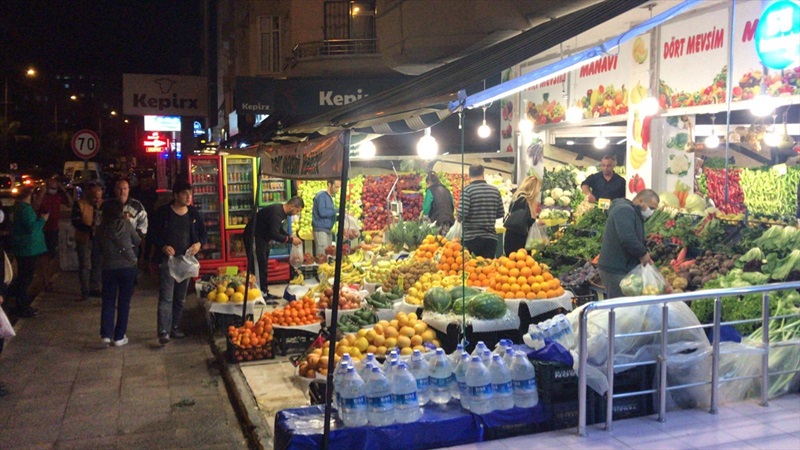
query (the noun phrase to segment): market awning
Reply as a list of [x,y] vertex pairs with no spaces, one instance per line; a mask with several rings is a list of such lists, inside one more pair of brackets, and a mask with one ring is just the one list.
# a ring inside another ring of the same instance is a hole
[[[449,115],[448,103],[458,99],[458,89],[466,85],[486,79],[504,69],[518,64],[625,12],[645,4],[648,0],[606,0],[599,3],[540,25],[512,38],[468,55],[373,96],[367,97],[300,124],[288,127],[285,136],[291,135],[312,138],[316,135],[323,135],[339,129],[349,128],[382,134],[405,133],[422,130],[434,124],[429,123],[437,118],[441,121]],[[281,142],[281,138],[276,136],[272,141]]]

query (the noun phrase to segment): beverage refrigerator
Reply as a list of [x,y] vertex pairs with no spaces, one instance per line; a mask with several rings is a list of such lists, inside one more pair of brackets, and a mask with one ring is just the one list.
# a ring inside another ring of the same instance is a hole
[[226,260],[229,265],[236,265],[242,268],[246,268],[246,255],[243,235],[244,229],[249,221],[256,193],[256,158],[247,156],[231,155],[222,157],[224,188],[224,208],[226,247]]
[[[286,179],[276,178],[263,174],[259,174],[259,185],[258,187],[259,209],[277,203],[284,203],[291,198],[291,181]],[[270,252],[270,258],[273,259],[277,257],[285,257],[289,255],[291,247],[290,245],[275,245]],[[286,220],[285,230],[291,234],[292,227],[291,217]]]
[[220,172],[220,156],[190,156],[188,159],[190,178],[193,188],[193,204],[199,211],[203,219],[208,235],[207,243],[202,247],[200,252],[196,255],[201,265],[201,272],[205,273],[216,272],[217,267],[225,265],[225,239],[223,239],[222,209],[223,199]]

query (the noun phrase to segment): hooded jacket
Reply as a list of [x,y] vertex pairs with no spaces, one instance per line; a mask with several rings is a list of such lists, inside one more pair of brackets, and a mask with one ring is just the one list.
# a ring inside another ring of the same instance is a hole
[[100,232],[103,257],[103,270],[112,270],[116,269],[136,267],[137,261],[137,254],[134,248],[139,245],[141,238],[134,228],[130,221],[122,218],[110,223],[103,223],[100,227]]

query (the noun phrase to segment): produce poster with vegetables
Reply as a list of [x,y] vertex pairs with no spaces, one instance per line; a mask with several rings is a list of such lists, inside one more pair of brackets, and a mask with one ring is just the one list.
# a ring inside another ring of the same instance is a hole
[[626,192],[627,197],[631,198],[643,189],[652,187],[653,154],[651,143],[653,139],[652,126],[653,118],[643,116],[639,111],[642,100],[648,96],[647,89],[649,85],[650,49],[651,36],[650,33],[637,37],[629,48],[624,47],[620,54],[632,61],[629,66],[629,72],[624,79],[629,80],[633,88],[629,90],[628,100],[629,106],[627,125],[627,142],[626,175],[627,179]]
[[[627,113],[629,108],[629,91],[630,85],[626,83],[629,77],[632,64],[637,64],[639,60],[644,62],[647,58],[647,46],[644,40],[646,36],[624,44],[609,54],[583,65],[570,73],[573,86],[571,97],[571,106],[577,106],[584,109],[584,118],[593,118],[622,115]],[[634,44],[638,49],[634,53]]]
[[676,19],[663,25],[660,31],[660,45],[658,49],[660,82],[659,87],[659,105],[664,109],[720,103],[725,102],[725,92],[728,55],[728,35],[727,24],[730,17],[726,2],[717,7],[705,12]]
[[[567,92],[568,82],[568,73],[562,73],[548,78],[520,93],[521,111],[536,125],[541,125],[565,121],[567,99],[563,96]],[[555,59],[520,68],[522,76],[539,68],[556,62]]]
[[684,195],[676,193],[685,191],[691,193],[694,182],[694,153],[687,151],[695,121],[695,115],[687,116],[671,116],[657,122],[662,126],[662,138],[664,145],[659,166],[664,172],[666,184],[666,191],[675,192],[679,197]]
[[800,95],[800,65],[790,66],[782,71],[770,70],[764,74],[762,64],[757,53],[754,37],[763,10],[761,2],[757,1],[736,2],[734,25],[733,94],[733,101],[749,100],[761,93],[761,83],[765,83],[768,94],[774,96],[783,96]]
[[[499,131],[500,129],[500,152],[513,153],[516,148],[515,132],[519,117],[518,111],[519,101],[519,94],[514,94],[500,100],[500,106],[501,110]],[[504,70],[501,75],[501,82],[505,82],[517,77],[518,70],[516,65],[514,68]]]

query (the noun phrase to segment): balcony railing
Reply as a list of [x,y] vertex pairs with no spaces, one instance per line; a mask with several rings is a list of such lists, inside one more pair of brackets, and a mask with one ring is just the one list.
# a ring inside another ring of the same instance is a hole
[[298,60],[315,57],[326,56],[361,55],[372,55],[377,54],[377,46],[376,39],[333,39],[299,44],[295,46],[292,52],[293,59]]

